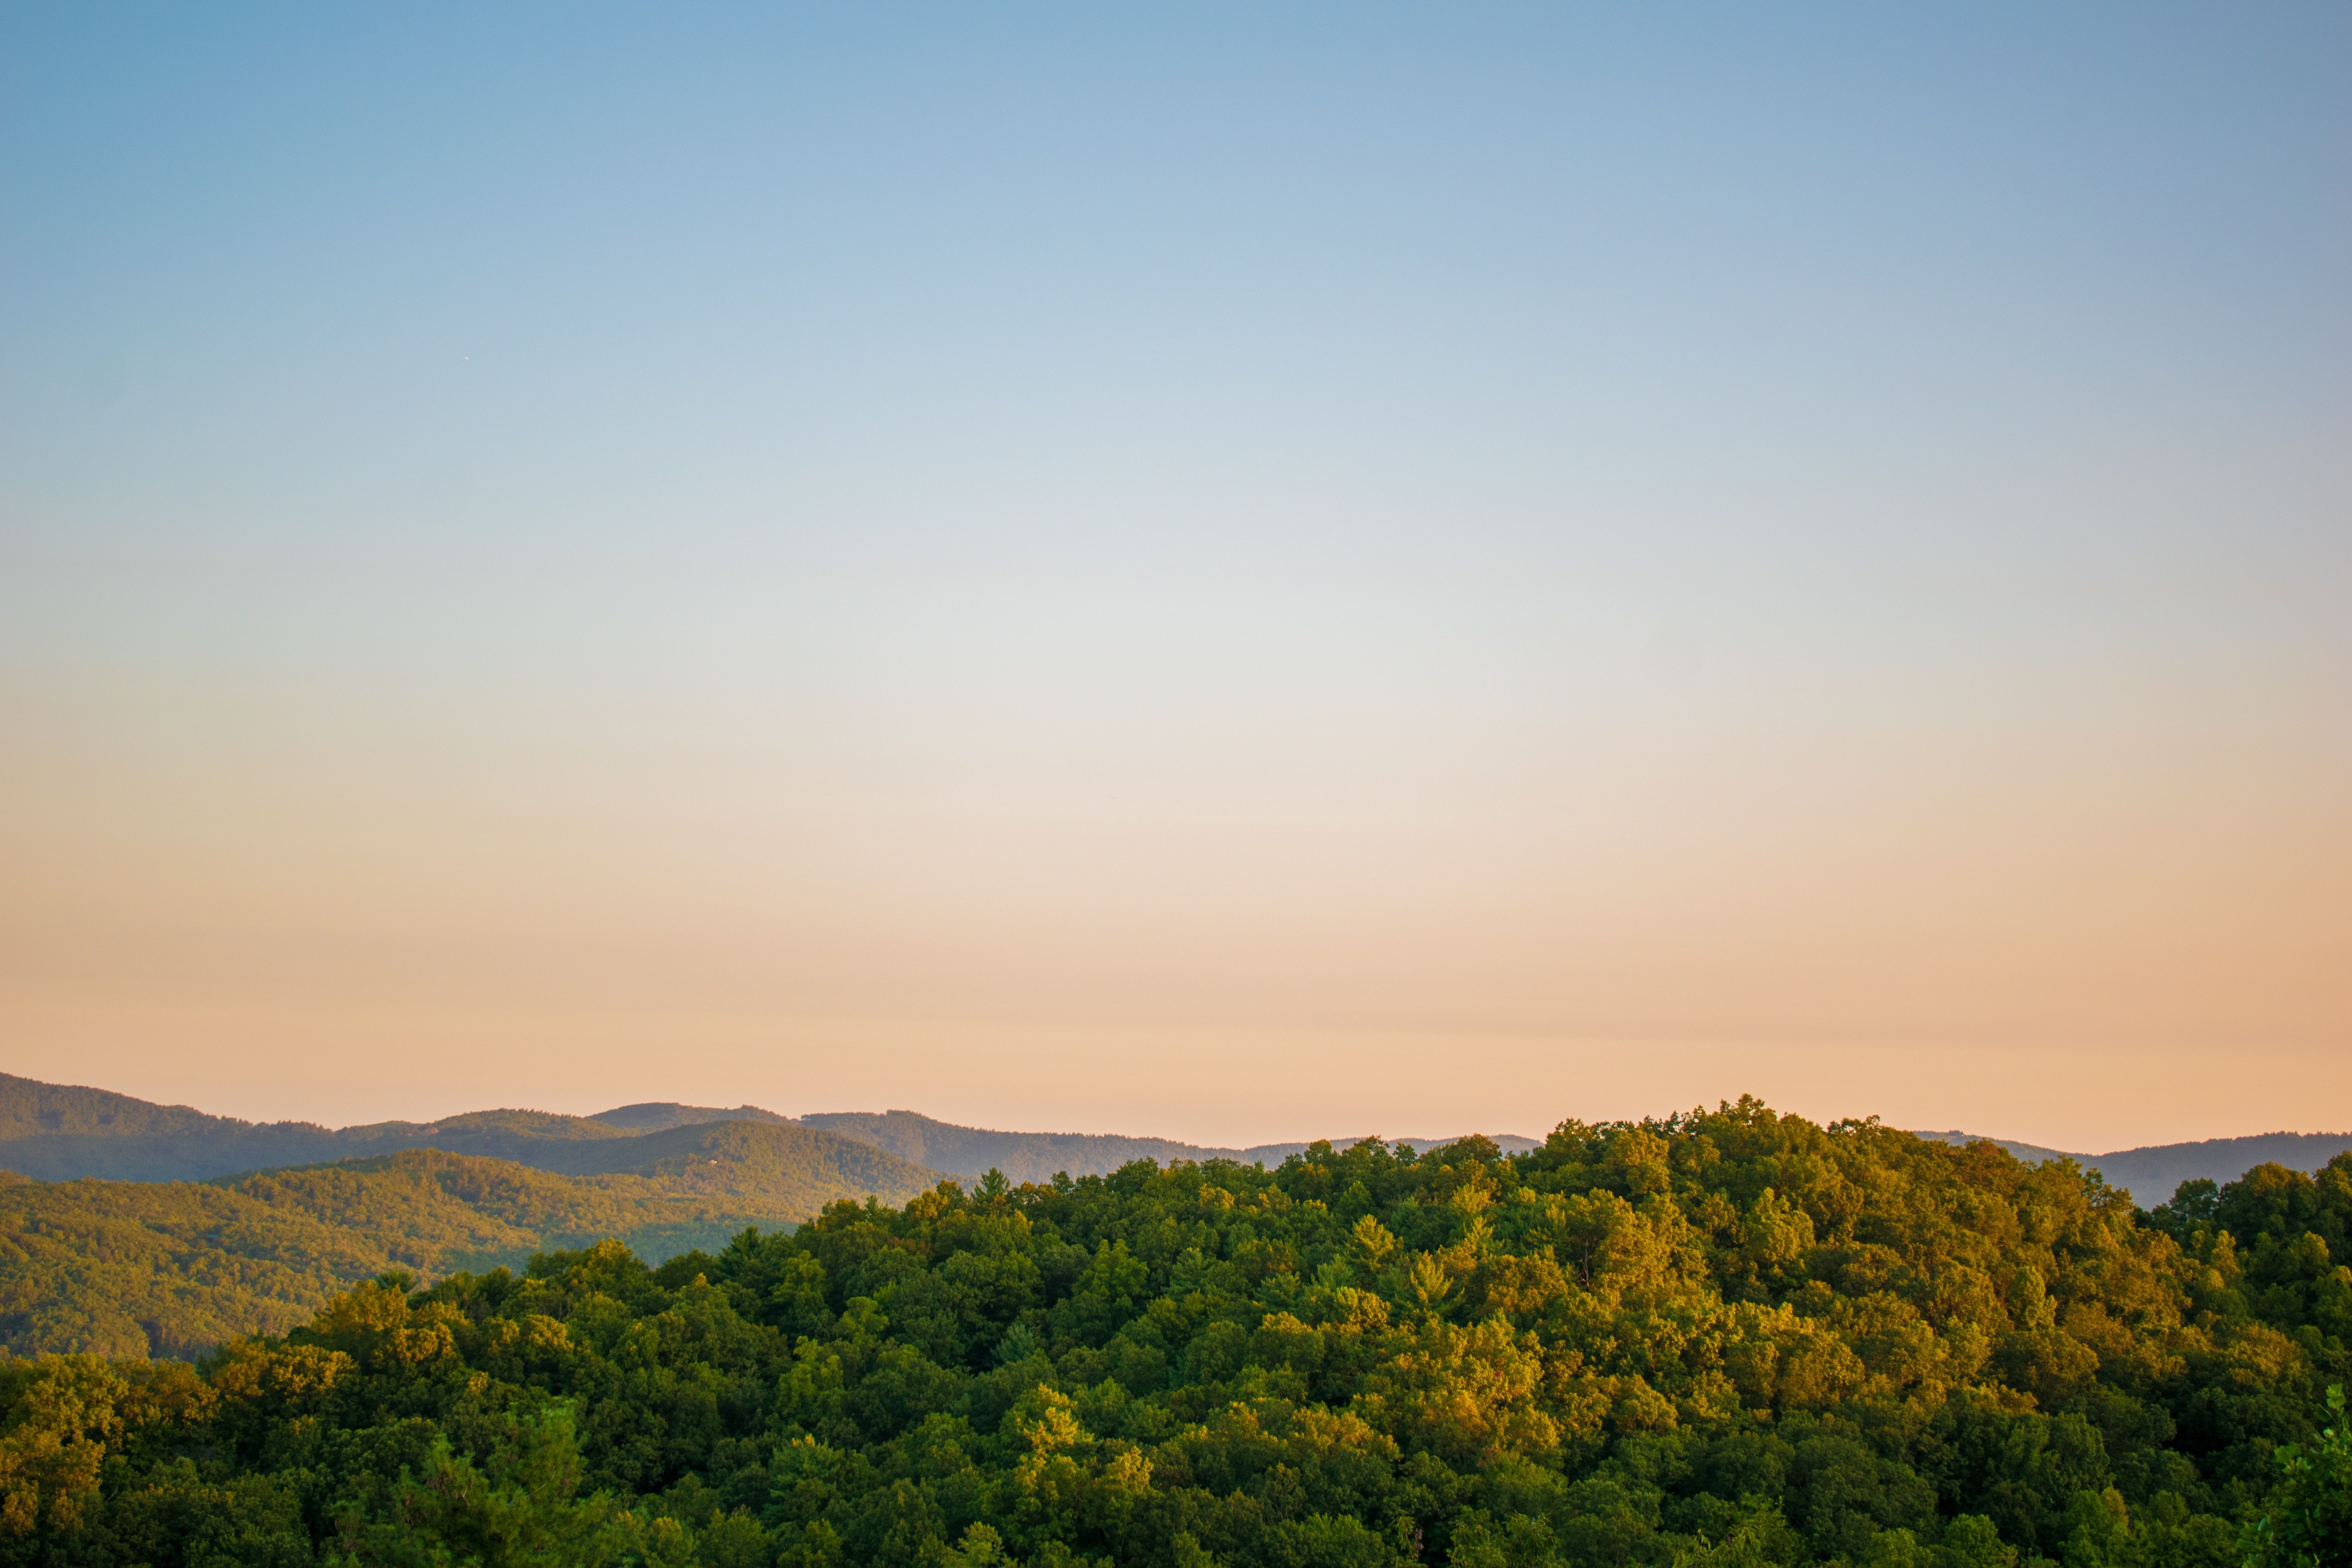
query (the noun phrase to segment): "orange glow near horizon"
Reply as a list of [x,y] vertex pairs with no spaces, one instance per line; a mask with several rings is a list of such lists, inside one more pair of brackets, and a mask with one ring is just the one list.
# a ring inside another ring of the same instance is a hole
[[2352,1121],[2352,994],[2345,984],[2352,858],[2342,762],[2278,711],[2240,703],[2061,728],[2033,707],[1969,725],[1782,686],[1743,713],[1643,691],[1530,741],[1506,716],[1381,703],[1360,722],[1319,712],[1117,711],[967,691],[935,713],[724,717],[628,708],[581,717],[496,690],[430,710],[341,689],[166,693],[93,684],[45,706],[20,679],[12,690],[0,1003],[10,1070],[251,1116],[359,1122],[516,1102],[579,1113],[648,1098],[809,1110],[906,1107],[962,1122],[1251,1142],[1354,1131],[1545,1131],[1552,1121],[1660,1113],[1749,1092],[1817,1118],[1870,1114],[2084,1150]]

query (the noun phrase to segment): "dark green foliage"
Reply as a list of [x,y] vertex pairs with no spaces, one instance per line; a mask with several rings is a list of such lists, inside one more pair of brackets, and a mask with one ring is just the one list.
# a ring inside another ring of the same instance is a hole
[[527,1268],[366,1282],[280,1338],[233,1341],[201,1367],[58,1357],[0,1369],[0,1563],[1143,1564],[1458,1564],[1612,1568],[2240,1568],[2343,1563],[2347,1466],[2341,1406],[2323,1436],[2325,1386],[2345,1358],[2341,1244],[2352,1157],[2313,1177],[2263,1173],[2150,1215],[2069,1163],[2026,1166],[1990,1143],[1954,1148],[1861,1122],[1822,1128],[1746,1102],[1655,1122],[1561,1129],[1516,1158],[1478,1139],[1429,1151],[1314,1145],[1274,1172],[1233,1163],[1132,1163],[1105,1177],[937,1186],[898,1206],[836,1202],[795,1232],[751,1230],[651,1267],[616,1242],[533,1257]]
[[2348,1421],[2344,1388],[2340,1384],[2328,1390],[2330,1424],[2309,1449],[2291,1444],[2277,1450],[2281,1485],[2263,1516],[2249,1532],[2249,1568],[2339,1568],[2352,1562],[2352,1421]]

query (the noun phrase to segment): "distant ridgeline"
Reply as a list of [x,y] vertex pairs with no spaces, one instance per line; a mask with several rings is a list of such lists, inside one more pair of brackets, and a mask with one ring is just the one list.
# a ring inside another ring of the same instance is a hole
[[538,1169],[568,1172],[611,1169],[578,1146],[594,1141],[631,1145],[642,1134],[720,1121],[751,1121],[790,1126],[789,1119],[748,1105],[732,1110],[665,1104],[629,1106],[585,1118],[513,1109],[470,1112],[427,1123],[391,1121],[333,1130],[306,1122],[255,1123],[88,1088],[52,1085],[0,1074],[0,1168],[52,1182],[84,1177],[133,1181],[186,1181],[239,1172],[384,1155],[423,1147],[516,1162]]
[[[721,1121],[747,1121],[816,1130],[949,1174],[976,1179],[993,1167],[1015,1182],[1109,1173],[1134,1160],[1224,1159],[1275,1164],[1309,1146],[1305,1141],[1240,1148],[1201,1146],[1171,1140],[1069,1133],[1003,1132],[954,1125],[908,1111],[822,1113],[793,1120],[748,1104],[730,1110],[660,1102],[640,1103],[581,1118],[519,1109],[474,1111],[427,1122],[389,1121],[333,1130],[308,1122],[255,1123],[92,1089],[54,1085],[0,1074],[0,1168],[45,1180],[189,1181],[243,1172],[427,1149],[511,1161],[541,1170],[569,1173],[620,1169],[578,1146]],[[1526,1136],[1496,1135],[1493,1141],[1508,1153],[1538,1146]],[[1447,1141],[1407,1139],[1418,1148]],[[633,1166],[642,1156],[623,1152],[624,1164]]]
[[[884,1113],[855,1112],[814,1113],[799,1118],[801,1125],[820,1128],[865,1142],[908,1160],[961,1175],[979,1176],[994,1168],[1013,1183],[1045,1181],[1065,1171],[1071,1175],[1107,1174],[1135,1160],[1162,1163],[1219,1159],[1273,1166],[1311,1146],[1307,1141],[1241,1147],[1201,1146],[1163,1139],[1088,1134],[995,1131],[949,1124],[904,1110]],[[1489,1140],[1507,1152],[1522,1152],[1538,1146],[1537,1140],[1505,1133]],[[1454,1140],[1398,1139],[1392,1142],[1428,1149]],[[1330,1141],[1342,1148],[1361,1140],[1347,1138]]]

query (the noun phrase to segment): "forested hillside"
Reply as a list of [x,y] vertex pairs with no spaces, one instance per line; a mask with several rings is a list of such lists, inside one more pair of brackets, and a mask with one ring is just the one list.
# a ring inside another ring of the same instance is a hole
[[[257,1124],[206,1114],[185,1106],[165,1106],[104,1090],[77,1086],[56,1085],[0,1073],[0,1143],[43,1135],[171,1136],[183,1133],[250,1129]],[[310,1124],[280,1123],[291,1127]]]
[[39,1182],[0,1172],[0,1348],[20,1354],[68,1350],[115,1356],[194,1355],[236,1334],[280,1331],[305,1319],[339,1290],[395,1267],[432,1279],[458,1268],[520,1268],[533,1252],[618,1237],[654,1262],[696,1247],[715,1247],[747,1226],[790,1226],[834,1200],[872,1194],[898,1202],[926,1189],[940,1174],[815,1130],[728,1122],[582,1146],[577,1175],[551,1174],[506,1162],[425,1150],[194,1184]]
[[235,1342],[201,1368],[54,1359],[0,1371],[0,1563],[498,1563],[1346,1565],[1958,1568],[2230,1568],[2341,1563],[2352,1550],[2352,1450],[2323,1393],[2352,1372],[2352,1157],[2312,1177],[2272,1166],[2146,1214],[2082,1171],[1852,1122],[1822,1128],[1746,1101],[1714,1113],[1595,1128],[1570,1123],[1516,1159],[1478,1140],[1421,1152],[1318,1145],[1273,1173],[1232,1163],[1130,1165],[1108,1177],[940,1186],[896,1209],[841,1203],[796,1233],[757,1233],[651,1268],[616,1243],[533,1258],[528,1269],[362,1286],[284,1337]]

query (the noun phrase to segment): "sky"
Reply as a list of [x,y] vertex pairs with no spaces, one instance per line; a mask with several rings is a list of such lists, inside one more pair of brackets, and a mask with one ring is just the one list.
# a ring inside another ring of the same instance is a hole
[[2352,1122],[2352,10],[2270,5],[436,7],[0,7],[0,1069],[252,1117],[357,1122],[505,1104],[583,1113],[633,1100],[922,1111],[960,1122],[1231,1142],[1522,1131],[1761,1096],[1781,1109],[2085,1149]]

